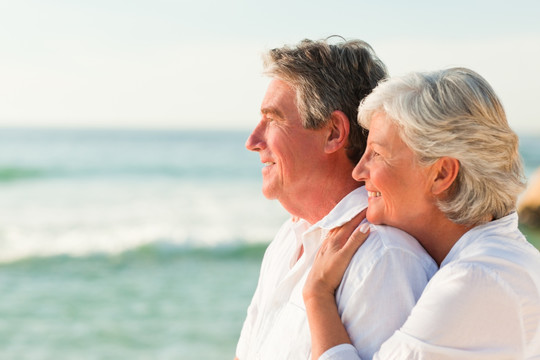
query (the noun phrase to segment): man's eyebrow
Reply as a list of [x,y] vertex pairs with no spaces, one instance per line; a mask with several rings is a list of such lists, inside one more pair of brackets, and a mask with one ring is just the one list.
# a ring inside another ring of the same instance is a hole
[[274,107],[269,107],[261,109],[261,113],[264,115],[265,115],[269,114],[278,116],[280,118],[284,119],[284,116],[282,112],[278,109]]

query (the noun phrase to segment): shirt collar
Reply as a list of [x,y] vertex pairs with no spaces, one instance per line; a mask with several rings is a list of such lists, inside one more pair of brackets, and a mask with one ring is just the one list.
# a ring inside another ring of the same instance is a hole
[[[322,219],[311,226],[306,220],[301,219],[293,223],[292,227],[295,234],[297,250],[302,244],[304,247],[304,254],[303,258],[312,258],[316,253],[324,239],[324,233],[334,228],[342,225],[346,223],[368,206],[368,199],[367,192],[363,186],[354,190],[346,196]],[[290,266],[293,267],[297,262],[297,254],[291,260]],[[323,233],[316,233],[322,229]]]
[[512,212],[512,213],[499,219],[474,227],[463,235],[454,245],[441,264],[440,268],[453,261],[459,258],[459,254],[476,240],[480,237],[480,233],[483,233],[493,235],[501,235],[509,239],[515,238],[515,232],[518,228],[518,216],[516,212]]
[[346,196],[323,218],[318,222],[310,227],[306,232],[314,231],[319,228],[329,230],[342,225],[348,222],[368,206],[368,197],[364,185],[351,192]]

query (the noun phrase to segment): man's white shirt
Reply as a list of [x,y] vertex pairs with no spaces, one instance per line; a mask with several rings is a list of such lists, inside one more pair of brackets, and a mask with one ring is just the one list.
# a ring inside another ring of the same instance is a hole
[[[258,285],[249,308],[237,348],[237,357],[241,360],[264,359],[311,359],[311,342],[305,307],[302,296],[302,290],[318,249],[331,229],[343,225],[367,207],[367,193],[363,187],[353,191],[340,201],[328,215],[312,226],[305,220],[285,222],[268,248],[263,259]],[[371,358],[373,354],[405,321],[429,280],[437,269],[437,265],[413,237],[395,228],[370,225],[370,235],[354,256],[336,293],[338,308],[341,318],[354,345],[365,359]],[[302,256],[298,259],[302,245],[304,250]]]

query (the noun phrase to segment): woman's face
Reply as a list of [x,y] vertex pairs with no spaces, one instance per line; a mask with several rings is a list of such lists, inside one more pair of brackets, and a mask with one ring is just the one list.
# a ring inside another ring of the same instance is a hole
[[358,181],[364,181],[369,198],[369,204],[366,217],[372,224],[384,224],[393,226],[412,233],[417,226],[426,226],[429,214],[433,212],[434,199],[431,193],[432,173],[429,167],[424,167],[417,164],[414,153],[402,140],[399,135],[399,129],[388,119],[384,113],[380,112],[372,116],[366,151],[353,172],[353,177]]

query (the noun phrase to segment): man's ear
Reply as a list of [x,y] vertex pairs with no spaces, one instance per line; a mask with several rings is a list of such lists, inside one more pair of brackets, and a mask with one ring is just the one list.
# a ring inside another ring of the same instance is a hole
[[458,160],[454,158],[450,157],[442,157],[433,165],[434,175],[434,180],[432,186],[432,190],[433,194],[437,195],[441,195],[450,188],[456,179],[460,168],[460,164]]
[[328,126],[329,131],[325,147],[325,153],[332,153],[346,146],[348,142],[348,138],[350,130],[350,125],[348,117],[341,111],[337,110],[332,112]]

